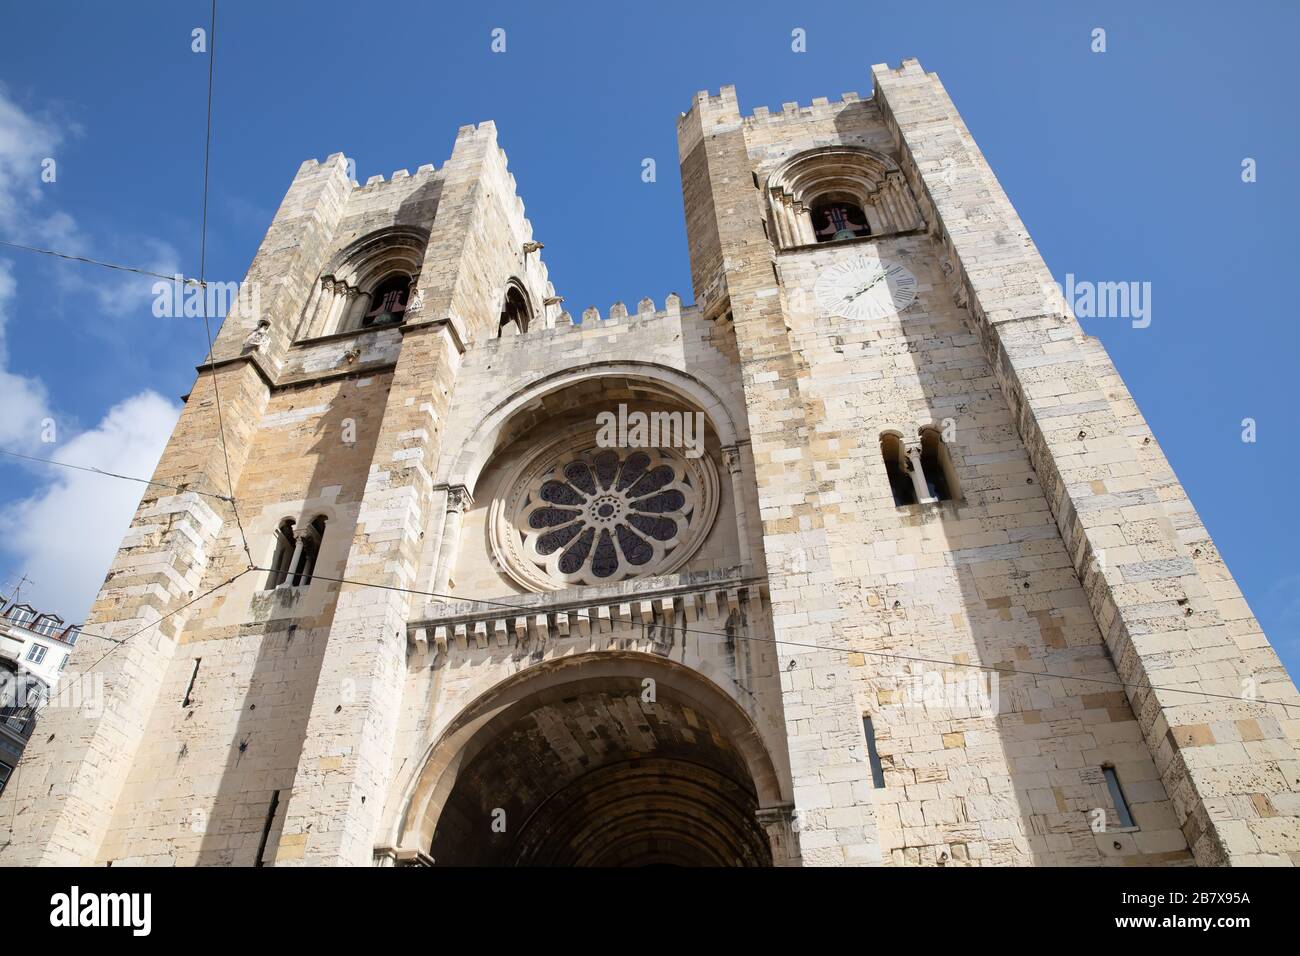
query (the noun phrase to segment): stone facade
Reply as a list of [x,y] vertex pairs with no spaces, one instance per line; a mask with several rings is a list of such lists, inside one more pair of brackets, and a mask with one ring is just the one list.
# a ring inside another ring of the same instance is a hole
[[[560,306],[491,123],[461,129],[446,165],[354,184],[341,154],[301,167],[248,272],[260,306],[228,316],[154,477],[179,491],[151,486],[109,572],[73,661],[104,675],[104,707],[51,709],[0,802],[0,819],[15,821],[0,863],[297,865],[691,863],[765,865],[1291,864],[1300,861],[1300,771],[1296,693],[1103,349],[1043,293],[1051,277],[936,77],[910,62],[874,69],[875,93],[741,116],[733,89],[700,94],[678,130],[695,305],[674,295],[571,318]],[[900,266],[907,306],[865,322],[826,307],[826,277],[861,262]],[[598,416],[615,413],[704,424],[691,450],[637,458],[637,440],[601,443]],[[818,242],[817,202],[851,202],[871,233]],[[899,504],[881,436],[904,448],[917,494]],[[944,492],[921,480],[942,443]]]

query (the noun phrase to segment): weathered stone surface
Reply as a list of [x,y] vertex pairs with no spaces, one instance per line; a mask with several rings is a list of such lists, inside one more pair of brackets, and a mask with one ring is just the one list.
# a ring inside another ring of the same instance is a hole
[[[0,805],[0,820],[14,820],[0,863],[316,864],[700,862],[756,865],[1291,864],[1300,860],[1297,722],[1280,706],[1299,697],[1102,348],[1041,296],[1050,275],[936,77],[908,62],[874,69],[875,94],[741,115],[733,88],[699,96],[677,127],[696,304],[676,296],[563,313],[491,123],[462,128],[446,164],[352,184],[342,155],[302,165],[248,272],[261,306],[227,318],[154,477],[185,492],[150,487],[110,571],[68,672],[92,665],[105,676],[106,707],[48,711]],[[598,413],[703,415],[689,510],[661,537],[682,559],[595,586],[530,563],[516,505],[540,494],[550,449],[595,446]],[[817,289],[826,271],[858,257],[903,265],[915,279],[914,301],[873,321],[835,315]],[[819,158],[863,193],[872,235],[818,244],[811,218]],[[880,442],[888,434],[924,467],[923,428],[942,436],[956,493],[944,501],[917,477],[917,504],[896,505]],[[274,586],[280,527],[325,521],[309,584]],[[362,327],[388,275],[410,277],[403,323]],[[1117,776],[1134,825],[1121,826],[1104,767]],[[526,304],[527,328],[509,320],[511,294]]]

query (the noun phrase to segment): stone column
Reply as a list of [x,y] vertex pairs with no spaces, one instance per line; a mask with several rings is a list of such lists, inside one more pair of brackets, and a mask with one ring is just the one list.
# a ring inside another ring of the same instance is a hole
[[722,449],[724,464],[730,475],[732,494],[736,520],[738,549],[740,562],[747,572],[752,570],[751,564],[752,558],[748,532],[747,510],[745,503],[745,486],[740,446],[729,446]]
[[323,332],[330,333],[350,330],[355,327],[352,321],[355,305],[359,295],[359,289],[343,283],[341,289],[337,290],[342,294],[336,294],[336,302],[329,322]]
[[304,545],[304,534],[300,532],[294,536],[294,549],[283,580],[277,586],[281,588],[288,588],[293,586],[295,571],[301,558]]
[[472,497],[465,486],[452,486],[447,488],[447,504],[439,550],[438,562],[432,590],[439,594],[445,594],[458,553],[464,511],[472,505]]
[[305,337],[315,337],[321,335],[334,305],[336,284],[333,276],[326,275],[321,278],[320,287],[307,329]]
[[907,470],[916,495],[918,504],[925,503],[935,500],[931,495],[925,478],[921,458],[921,448],[919,443],[910,443],[904,446],[907,459]]
[[817,244],[816,227],[812,219],[811,209],[801,202],[795,202],[794,207],[794,215],[793,222],[797,232],[795,244],[801,245]]
[[372,295],[368,293],[362,293],[358,291],[355,295],[355,300],[349,304],[348,312],[344,320],[343,328],[352,329],[358,329],[362,327],[362,322],[372,306]]
[[406,308],[403,314],[403,321],[416,318],[421,314],[423,306],[423,296],[419,288],[420,275],[416,274],[411,279],[406,298]]

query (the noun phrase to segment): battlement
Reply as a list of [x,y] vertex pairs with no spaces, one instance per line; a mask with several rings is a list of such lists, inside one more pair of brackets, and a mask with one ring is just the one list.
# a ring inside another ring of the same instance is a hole
[[814,98],[809,105],[804,106],[796,102],[783,103],[780,112],[773,112],[766,106],[756,107],[753,112],[743,117],[742,121],[747,126],[786,121],[793,119],[821,118],[835,115],[845,108],[854,104],[873,104],[872,98],[863,99],[856,91],[844,92],[838,101],[833,102],[825,97]]
[[806,106],[793,102],[783,103],[780,112],[774,112],[767,106],[756,107],[750,114],[742,114],[739,107],[735,86],[729,85],[722,87],[718,95],[714,96],[706,90],[697,92],[691,109],[679,116],[679,129],[693,118],[699,118],[703,126],[708,127],[738,121],[746,124],[775,121],[793,118],[817,117],[834,114],[851,104],[872,102],[872,97],[863,98],[857,91],[844,92],[838,101],[832,102],[826,97],[816,97]]
[[607,317],[602,317],[600,310],[594,304],[582,311],[580,319],[574,320],[568,311],[562,312],[560,326],[585,327],[592,328],[596,322],[604,326],[612,325],[630,321],[652,321],[658,319],[680,319],[684,311],[689,312],[694,310],[693,304],[683,307],[680,296],[676,293],[669,293],[665,301],[665,307],[661,310],[657,309],[654,300],[648,297],[641,298],[638,302],[636,312],[629,315],[627,307],[622,301],[617,301],[611,305]]
[[353,181],[354,188],[365,189],[378,185],[393,184],[405,181],[413,181],[434,175],[436,171],[434,164],[427,164],[419,166],[413,177],[407,169],[401,169],[393,172],[387,180],[382,174],[373,175],[366,180],[364,185],[358,185],[357,181]]

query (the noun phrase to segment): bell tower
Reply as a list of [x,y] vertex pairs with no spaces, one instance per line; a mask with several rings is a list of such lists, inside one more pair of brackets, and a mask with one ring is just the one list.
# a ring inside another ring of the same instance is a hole
[[[936,76],[907,59],[900,68],[873,67],[874,94],[741,114],[733,87],[701,94],[679,123],[679,144],[695,295],[703,313],[734,328],[748,415],[804,862],[1104,863],[1122,858],[1207,864],[1294,862],[1298,848],[1294,828],[1294,723],[1274,701],[1295,702],[1296,690],[1264,637],[1104,350],[1050,293],[1052,277]],[[989,677],[977,707],[953,714],[917,692],[931,684],[943,694],[982,674]],[[848,768],[877,762],[876,788]],[[1095,831],[1082,824],[1090,813],[1109,822]]]
[[103,678],[104,698],[77,708],[49,708],[4,801],[16,823],[0,859],[5,864],[369,863],[389,777],[405,668],[410,592],[430,583],[418,579],[428,524],[444,510],[449,489],[434,483],[442,430],[464,351],[496,335],[509,280],[540,306],[553,292],[538,253],[524,253],[532,233],[491,122],[461,128],[447,164],[352,183],[343,154],[301,165],[250,267],[244,284],[257,292],[231,313],[198,373],[178,424],[91,613],[70,676],[86,665]]

